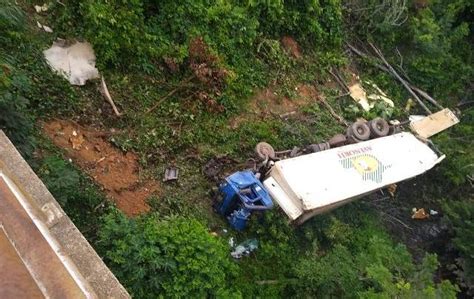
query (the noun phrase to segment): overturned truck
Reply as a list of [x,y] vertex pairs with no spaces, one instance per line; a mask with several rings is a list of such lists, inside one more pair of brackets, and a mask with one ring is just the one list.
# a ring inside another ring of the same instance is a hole
[[261,143],[256,147],[256,152],[262,161],[257,169],[238,172],[228,177],[219,186],[221,200],[217,207],[218,212],[227,217],[232,227],[238,230],[244,229],[247,221],[253,212],[271,209],[276,202],[294,224],[301,224],[312,217],[330,210],[395,183],[417,176],[429,170],[445,158],[426,137],[420,130],[430,129],[433,134],[458,122],[457,118],[449,111],[444,111],[449,122],[441,124],[436,117],[429,116],[420,120],[426,123],[421,128],[410,124],[413,132],[403,132],[399,126],[392,126],[382,119],[376,119],[369,122],[357,121],[348,128],[346,134],[337,135],[327,142],[310,145],[303,149],[297,148],[287,151],[275,152],[269,144]]
[[411,133],[404,132],[392,135],[328,150],[279,161],[273,166],[264,181],[265,188],[292,221],[300,224],[313,216],[342,205],[355,199],[394,183],[422,174],[437,164],[443,159],[444,155],[440,156],[426,144],[420,141]]

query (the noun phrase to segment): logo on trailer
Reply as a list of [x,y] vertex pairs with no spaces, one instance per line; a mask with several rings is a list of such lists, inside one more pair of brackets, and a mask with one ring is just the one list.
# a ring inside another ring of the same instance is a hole
[[341,165],[346,169],[355,169],[362,177],[364,181],[370,180],[379,183],[382,181],[382,176],[385,170],[391,167],[391,165],[385,165],[380,161],[376,157],[369,153],[373,149],[370,147],[366,147],[362,148],[344,152],[338,154],[340,158]]

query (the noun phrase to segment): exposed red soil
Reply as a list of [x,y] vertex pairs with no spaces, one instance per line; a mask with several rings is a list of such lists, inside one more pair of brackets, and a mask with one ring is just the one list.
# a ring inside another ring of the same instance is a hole
[[317,99],[317,92],[315,88],[310,85],[300,84],[294,89],[298,92],[298,96],[290,99],[290,98],[276,94],[272,88],[267,88],[260,91],[256,93],[254,97],[252,98],[251,105],[254,110],[263,113],[268,113],[279,114],[288,113],[296,110],[300,107],[305,105]]
[[284,36],[281,40],[281,44],[284,50],[288,53],[293,57],[297,59],[301,58],[302,56],[299,45],[298,44],[292,37],[288,36]]
[[240,126],[241,123],[254,119],[259,116],[264,117],[270,115],[281,115],[297,113],[299,108],[317,100],[318,98],[318,91],[313,85],[305,84],[300,84],[296,86],[297,96],[291,99],[285,96],[279,95],[275,92],[273,87],[268,87],[264,89],[257,91],[251,99],[249,104],[250,112],[239,115],[230,119],[229,126],[234,129]]
[[315,86],[307,84],[299,84],[297,87],[300,99],[299,104],[305,104],[309,102],[317,100],[319,95],[317,90]]
[[137,155],[131,152],[124,153],[112,145],[103,138],[107,135],[97,130],[83,127],[73,122],[61,120],[53,120],[43,125],[43,129],[46,134],[53,142],[57,146],[65,150],[67,156],[86,172],[100,185],[101,185],[107,194],[116,204],[119,209],[129,216],[134,216],[149,211],[150,208],[146,201],[148,197],[159,190],[159,183],[154,180],[140,180],[138,159]]

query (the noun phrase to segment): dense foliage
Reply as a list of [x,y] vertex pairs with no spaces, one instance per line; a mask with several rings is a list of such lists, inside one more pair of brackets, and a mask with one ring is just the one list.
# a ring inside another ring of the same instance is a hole
[[152,217],[131,220],[126,218],[123,214],[116,212],[105,216],[104,224],[100,231],[100,247],[104,252],[108,263],[121,282],[128,286],[133,296],[138,298],[161,297],[165,294],[176,298],[193,297],[226,296],[230,295],[230,281],[235,274],[236,268],[230,260],[227,250],[227,246],[219,239],[211,235],[203,225],[194,219],[184,218],[173,218],[162,220]]
[[457,268],[456,272],[459,280],[459,284],[470,290],[471,294],[474,292],[474,255],[472,254],[474,250],[474,243],[472,242],[474,239],[474,203],[472,198],[449,204],[445,206],[448,218],[454,230],[455,236],[453,243],[460,252],[460,256],[457,263]]
[[6,46],[13,40],[14,40],[20,31],[24,30],[24,15],[22,11],[10,1],[6,0],[0,1],[0,112],[0,129],[4,130],[5,132],[16,145],[23,154],[28,156],[32,153],[34,144],[32,136],[32,117],[25,112],[29,102],[23,95],[30,89],[30,82],[24,73],[15,67],[16,59],[6,52]]
[[190,38],[200,36],[232,66],[244,63],[243,59],[253,59],[253,50],[258,40],[267,37],[277,38],[285,34],[290,34],[313,45],[319,43],[324,44],[329,50],[342,44],[342,29],[341,25],[342,13],[339,1],[225,1],[206,0],[192,1],[187,0],[177,1],[149,1],[145,0],[123,1],[83,1],[79,7],[82,19],[77,20],[85,29],[84,36],[91,40],[99,54],[99,61],[104,63],[128,65],[132,53],[134,59],[139,59],[138,63],[149,63],[158,58],[173,57],[181,61],[187,57]]

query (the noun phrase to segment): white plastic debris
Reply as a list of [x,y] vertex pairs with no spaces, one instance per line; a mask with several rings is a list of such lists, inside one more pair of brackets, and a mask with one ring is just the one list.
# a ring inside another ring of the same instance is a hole
[[99,78],[99,74],[98,70],[95,66],[96,58],[91,44],[87,42],[77,42],[69,46],[65,46],[63,41],[53,42],[52,47],[44,51],[43,53],[48,63],[53,70],[59,73],[69,81],[73,85],[84,85],[87,80],[92,79]]
[[241,257],[250,255],[251,252],[255,251],[258,247],[258,241],[255,239],[250,239],[243,242],[236,246],[234,250],[231,252],[231,256],[236,259],[240,259]]
[[49,26],[43,25],[43,29],[45,32],[52,33],[53,31]]
[[431,216],[435,216],[439,214],[439,212],[435,210],[431,209],[430,209],[429,213]]
[[43,25],[39,22],[37,20],[36,24],[37,23],[38,28],[43,29],[45,32],[52,33],[53,31],[49,26]]
[[421,115],[410,115],[409,117],[409,121],[411,122],[415,122],[423,119],[427,116]]
[[49,8],[47,3],[45,3],[41,6],[37,5],[34,5],[34,7],[37,13],[39,13],[47,11],[48,9]]
[[235,242],[233,237],[231,237],[228,242],[229,245],[232,249],[235,245]]

